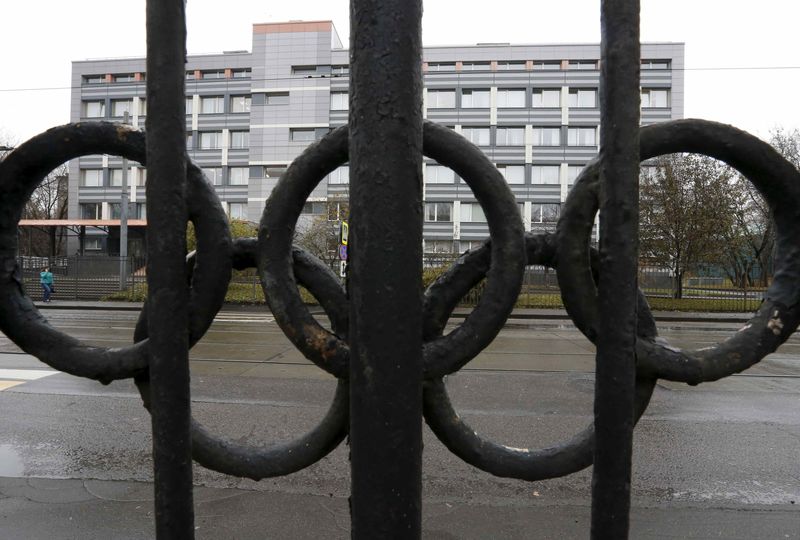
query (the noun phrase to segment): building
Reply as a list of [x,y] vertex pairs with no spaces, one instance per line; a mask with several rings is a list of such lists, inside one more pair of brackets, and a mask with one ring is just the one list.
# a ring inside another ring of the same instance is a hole
[[[596,44],[522,45],[489,43],[470,46],[429,47],[424,49],[424,117],[454,129],[480,147],[504,175],[516,197],[527,230],[546,230],[553,227],[562,203],[580,170],[598,152],[600,115],[598,94],[600,45]],[[258,222],[265,202],[282,172],[308,144],[348,121],[349,56],[330,21],[253,24],[252,50],[188,57],[186,76],[186,124],[188,153],[212,179],[230,217]],[[120,120],[127,111],[133,126],[145,126],[145,58],[80,61],[73,63],[71,121]],[[489,235],[484,216],[469,188],[449,170],[426,159],[423,175],[425,183],[425,252],[455,252],[465,250]],[[684,47],[683,43],[642,43],[642,124],[681,118],[683,114]],[[118,219],[122,185],[121,159],[105,156],[88,156],[70,163],[69,217],[76,219]],[[326,178],[312,194],[303,210],[307,217],[328,214],[330,219],[340,218],[348,196],[348,169],[345,165]],[[130,174],[131,217],[146,219],[144,195],[145,170],[135,165]],[[112,253],[119,249],[113,226],[106,232],[86,233],[83,247],[87,252]],[[142,251],[143,238],[133,238],[130,252]]]

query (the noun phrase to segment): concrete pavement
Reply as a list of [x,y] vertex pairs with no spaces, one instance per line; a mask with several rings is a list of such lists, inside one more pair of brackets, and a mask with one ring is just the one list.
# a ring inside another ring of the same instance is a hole
[[[5,539],[92,540],[141,540],[154,538],[153,485],[145,482],[53,479],[0,478],[0,537]],[[350,537],[348,501],[345,497],[214,488],[195,486],[195,538],[240,540],[259,539],[344,539]],[[590,527],[590,508],[585,505],[555,505],[537,501],[534,494],[529,505],[496,506],[455,500],[425,500],[423,506],[423,538],[447,540],[460,539],[565,539],[588,538]],[[687,539],[725,538],[729,540],[800,539],[800,512],[793,506],[732,509],[681,507],[673,504],[668,507],[633,507],[630,539],[676,538]]]

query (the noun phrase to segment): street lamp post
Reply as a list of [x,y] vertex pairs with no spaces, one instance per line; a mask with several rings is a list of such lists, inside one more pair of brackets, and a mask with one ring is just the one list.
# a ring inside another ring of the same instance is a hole
[[[128,162],[127,158],[123,157],[122,168],[122,186],[120,216],[120,247],[119,251],[120,261],[120,291],[125,290],[127,283],[127,267],[128,245],[128,181]],[[123,118],[123,122],[126,126],[129,121],[129,112],[125,110]]]

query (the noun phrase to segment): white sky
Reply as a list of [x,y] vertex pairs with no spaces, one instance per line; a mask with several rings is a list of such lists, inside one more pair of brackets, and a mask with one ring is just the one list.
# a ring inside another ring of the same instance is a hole
[[[686,42],[685,115],[730,123],[766,139],[773,127],[800,128],[800,27],[800,2],[786,0],[642,0],[641,40]],[[72,60],[145,55],[145,0],[5,0],[0,13],[0,138],[17,144],[46,129],[69,121],[69,86]],[[423,22],[423,44],[428,45],[474,44],[480,42],[538,43],[599,42],[599,0],[522,1],[518,0],[427,0]],[[188,0],[188,52],[192,54],[251,48],[251,24],[295,20],[332,20],[345,44],[349,35],[349,6],[345,0],[300,0],[277,2],[261,0]]]

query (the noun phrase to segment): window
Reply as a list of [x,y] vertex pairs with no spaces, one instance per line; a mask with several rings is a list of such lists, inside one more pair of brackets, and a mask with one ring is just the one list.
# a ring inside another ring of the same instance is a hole
[[112,117],[123,117],[125,113],[131,114],[132,110],[132,100],[112,100],[111,103]]
[[211,131],[207,132],[199,132],[199,148],[204,150],[211,149],[217,149],[221,148],[222,136],[222,132],[216,131]]
[[462,108],[490,108],[490,91],[487,89],[462,89]]
[[297,142],[310,142],[315,140],[315,129],[296,128],[292,128],[290,131],[290,140]]
[[492,65],[488,62],[462,62],[462,71],[489,71]]
[[328,181],[329,184],[349,184],[349,166],[345,165],[342,165],[332,172],[330,173]]
[[454,250],[454,242],[451,240],[424,240],[424,253],[452,253]]
[[139,168],[138,171],[139,171],[138,176],[137,182],[137,186],[146,186],[147,174],[147,170],[144,168]]
[[570,89],[568,97],[568,106],[572,108],[595,108],[597,105],[597,89]]
[[310,76],[315,75],[317,71],[316,66],[291,66],[291,72],[293,75]]
[[102,250],[102,239],[98,237],[85,237],[83,245],[85,251],[97,251]]
[[83,116],[87,118],[100,118],[105,117],[105,101],[83,101]]
[[86,187],[103,187],[103,173],[102,169],[82,169],[80,172],[80,185]]
[[327,219],[330,221],[339,221],[348,219],[349,213],[349,201],[345,200],[329,200],[327,204]]
[[331,110],[340,110],[338,111],[348,110],[349,106],[348,95],[346,92],[331,92]]
[[[140,203],[128,203],[127,218],[130,219],[145,219],[146,213],[144,204]],[[110,203],[109,207],[110,213],[110,219],[121,219],[121,210],[122,206],[121,203]]]
[[281,92],[279,93],[265,93],[265,105],[285,105],[289,103],[289,92]]
[[543,165],[534,165],[532,168],[532,184],[559,184],[559,166]]
[[240,202],[229,202],[228,205],[228,213],[230,219],[241,220],[247,220],[247,204]]
[[200,98],[200,114],[216,114],[224,112],[224,100],[223,96],[204,96]]
[[81,219],[88,219],[97,220],[101,219],[101,203],[79,203]]
[[671,63],[669,59],[663,60],[643,59],[641,62],[641,70],[659,70],[670,69]]
[[233,149],[242,149],[249,148],[249,131],[230,131],[230,147]]
[[526,63],[523,61],[497,61],[497,67],[498,71],[524,71],[526,68]]
[[455,108],[455,90],[428,90],[427,95],[427,104],[428,108]]
[[201,79],[221,79],[225,78],[225,70],[207,70],[201,72]]
[[486,223],[487,221],[483,210],[478,203],[461,203],[460,208],[460,222],[482,223]]
[[452,222],[452,202],[430,202],[425,204],[425,221],[430,222]]
[[531,221],[534,223],[557,223],[560,213],[560,204],[556,203],[534,203],[532,206],[532,210]]
[[222,167],[203,167],[202,170],[203,173],[209,180],[213,185],[222,185]]
[[230,167],[229,172],[229,185],[242,185],[246,186],[249,182],[249,167]]
[[567,65],[567,69],[572,70],[595,70],[597,65],[596,61],[592,60],[570,60]]
[[429,62],[427,67],[428,72],[455,71],[455,63],[449,62]]
[[490,128],[486,127],[464,127],[462,130],[462,135],[472,143],[478,146],[490,146]]
[[335,65],[331,66],[331,74],[339,76],[344,75],[349,75],[349,66],[347,65]]
[[193,133],[191,132],[187,132],[186,139],[186,143],[187,149],[191,149],[190,150],[194,148],[194,140]]
[[532,146],[560,146],[561,144],[560,138],[561,128],[559,127],[534,127],[532,130],[533,137]]
[[669,89],[642,89],[641,94],[641,108],[669,108]]
[[525,107],[526,95],[526,91],[523,89],[498,89],[497,96],[497,108],[520,108]]
[[263,167],[263,173],[265,178],[280,178],[284,174],[286,170],[286,166],[268,166]]
[[147,114],[147,102],[146,100],[143,96],[139,101],[139,115],[143,116]]
[[525,184],[525,169],[524,165],[497,165],[498,169],[506,180],[508,184]]
[[560,97],[561,93],[560,89],[533,89],[533,93],[532,108],[556,108],[560,107]]
[[251,76],[251,70],[249,69],[236,69],[232,71],[232,77],[236,79],[241,78],[250,78]]
[[568,130],[568,146],[596,146],[596,127],[570,127]]
[[[118,187],[123,186],[123,169],[109,169],[109,185],[114,187]],[[130,170],[129,172],[129,183],[130,181]]]
[[567,179],[569,184],[574,184],[577,178],[584,167],[583,165],[568,165],[567,174]]
[[436,164],[427,164],[425,173],[426,183],[431,184],[451,184],[455,182],[455,173],[450,169],[444,166]]
[[240,96],[231,96],[230,101],[231,101],[230,108],[232,113],[246,113],[250,112],[251,108],[251,96],[247,95],[242,95]]
[[132,73],[129,73],[125,74],[115,74],[113,77],[115,82],[134,82],[135,80],[135,75]]
[[192,96],[187,96],[185,99],[185,110],[186,114],[192,114],[193,112],[193,103],[194,101]]
[[497,127],[496,132],[497,146],[524,146],[524,128],[520,127]]
[[195,80],[196,78],[195,73],[192,69],[191,71],[186,71],[186,77],[185,75],[186,80]]
[[312,215],[327,215],[327,206],[325,202],[317,201],[312,202],[306,202],[303,207],[301,214]]
[[106,82],[105,75],[85,75],[83,78],[83,84],[100,84]]
[[532,65],[533,70],[560,70],[560,61],[534,61]]

